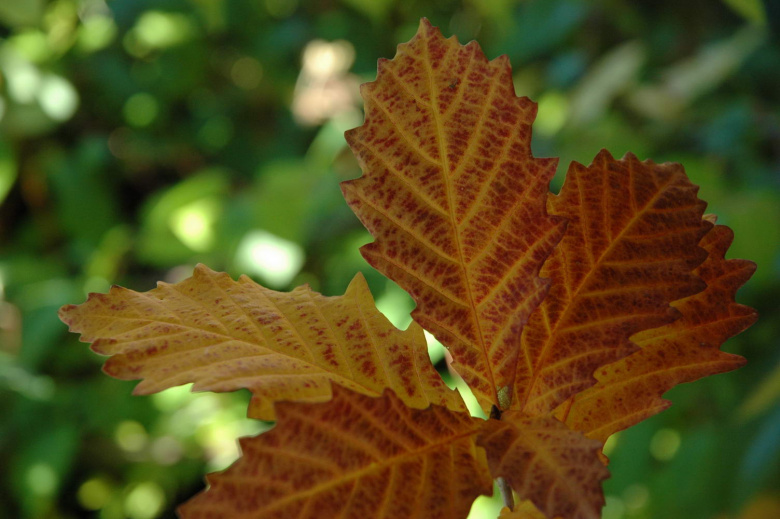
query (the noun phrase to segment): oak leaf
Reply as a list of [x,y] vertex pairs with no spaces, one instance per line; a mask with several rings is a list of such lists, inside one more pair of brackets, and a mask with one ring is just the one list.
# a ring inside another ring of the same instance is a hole
[[531,416],[515,411],[504,412],[499,420],[488,420],[479,435],[478,444],[485,448],[491,472],[494,477],[503,477],[522,498],[529,500],[548,517],[562,516],[571,519],[597,519],[604,504],[600,483],[609,476],[609,472],[599,460],[598,454],[602,446],[601,442],[586,439],[580,432],[571,430],[551,416]]
[[743,357],[721,351],[720,347],[725,340],[741,332],[754,323],[758,317],[754,309],[735,303],[735,292],[747,281],[755,270],[755,263],[744,260],[726,260],[724,256],[733,238],[733,232],[727,227],[718,225],[706,234],[700,244],[709,254],[706,260],[695,272],[707,285],[704,291],[672,303],[683,317],[667,325],[637,333],[630,340],[642,348],[633,354],[596,372],[597,385],[576,395],[557,409],[555,414],[574,429],[582,431],[589,437],[605,442],[611,434],[636,424],[668,407],[672,403],[661,398],[664,393],[678,384],[693,381],[706,376],[733,370],[745,364]]
[[273,403],[282,400],[317,402],[329,400],[332,381],[364,394],[380,395],[386,387],[395,390],[407,405],[421,409],[435,403],[457,411],[466,411],[462,399],[445,385],[430,362],[422,329],[414,323],[405,331],[397,330],[376,308],[364,277],[358,273],[343,296],[325,297],[302,285],[290,293],[281,293],[260,286],[244,275],[236,283],[227,274],[217,273],[199,264],[193,276],[177,284],[159,283],[157,288],[143,294],[115,286],[108,294],[91,294],[86,303],[62,307],[60,318],[98,353],[112,356],[105,362],[104,371],[114,377],[127,380],[143,379],[135,389],[135,394],[148,394],[185,383],[194,383],[193,390],[222,392],[248,388],[253,394],[248,416],[266,420],[274,420]]
[[[732,233],[702,214],[705,206],[680,165],[643,162],[630,154],[618,160],[602,150],[589,167],[573,163],[559,195],[550,195],[547,186],[558,162],[531,156],[530,135],[537,105],[515,95],[506,57],[488,61],[475,42],[462,46],[423,20],[415,38],[400,46],[393,61],[380,60],[377,80],[363,86],[367,120],[345,136],[363,169],[363,177],[342,183],[345,198],[376,240],[362,249],[370,263],[410,292],[417,304],[409,330],[398,331],[377,311],[364,279],[358,274],[343,296],[325,297],[304,286],[283,294],[197,266],[193,278],[140,293],[115,287],[106,295],[92,294],[84,305],[62,307],[60,317],[99,353],[110,355],[104,371],[120,379],[141,379],[135,393],[149,393],[192,381],[196,390],[251,389],[250,417],[278,420],[271,432],[241,441],[243,457],[226,471],[208,477],[210,488],[180,509],[184,517],[465,517],[475,496],[492,492],[491,478],[508,483],[523,501],[501,518],[596,519],[604,502],[600,486],[608,471],[598,456],[606,437],[667,407],[661,395],[676,384],[739,367],[744,359],[718,350],[723,341],[752,324],[756,312],[735,302],[734,294],[755,268],[751,262],[723,259]],[[458,394],[446,388],[429,361],[422,326],[452,351],[456,366],[491,419],[470,418]]]
[[346,139],[362,167],[364,176],[341,184],[346,200],[376,240],[361,249],[368,262],[409,292],[418,305],[412,317],[450,349],[458,372],[463,376],[487,414],[493,404],[505,410],[513,386],[521,331],[529,315],[545,296],[549,282],[537,276],[542,264],[560,238],[564,220],[546,214],[545,197],[558,160],[533,158],[530,150],[531,128],[537,106],[527,98],[516,98],[507,56],[488,61],[475,41],[462,47],[453,36],[447,40],[426,20],[422,20],[417,34],[408,43],[400,45],[393,61],[379,60],[377,80],[362,86],[366,116],[364,125],[346,133]]
[[182,506],[179,513],[187,519],[250,518],[420,518],[466,518],[475,497],[492,492],[492,483],[483,451],[476,446],[474,433],[484,421],[437,406],[422,410],[411,409],[390,391],[375,399],[334,385],[332,401],[319,404],[277,403],[278,422],[275,428],[257,437],[241,439],[242,458],[225,471],[208,475],[209,489]]
[[638,347],[628,339],[635,333],[671,322],[680,314],[669,305],[674,301],[702,290],[705,283],[691,272],[706,258],[706,252],[697,245],[712,224],[702,220],[705,203],[697,198],[698,187],[690,182],[679,164],[642,162],[631,154],[617,161],[603,149],[588,167],[572,163],[559,196],[549,195],[548,212],[567,218],[568,224],[565,235],[543,267],[541,274],[551,279],[550,291],[524,329],[512,408],[536,415],[548,414],[569,397],[592,386],[594,370],[633,353]]

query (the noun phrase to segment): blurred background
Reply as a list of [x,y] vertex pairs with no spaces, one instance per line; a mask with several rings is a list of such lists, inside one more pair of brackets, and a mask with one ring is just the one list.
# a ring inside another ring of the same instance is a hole
[[[226,467],[237,455],[235,439],[270,426],[246,419],[247,393],[192,395],[183,387],[149,397],[131,397],[133,382],[114,381],[100,372],[101,361],[57,319],[57,308],[118,284],[141,291],[189,276],[197,261],[283,291],[306,282],[327,295],[339,295],[357,270],[364,272],[381,309],[400,327],[407,326],[412,303],[405,293],[370,268],[359,255],[357,247],[371,240],[341,198],[338,182],[361,174],[344,143],[343,132],[363,121],[357,85],[375,78],[377,57],[393,57],[396,45],[412,37],[422,15],[462,42],[477,38],[490,58],[506,53],[512,61],[517,91],[540,103],[533,144],[535,155],[561,157],[556,190],[571,159],[587,164],[603,146],[619,157],[629,150],[641,157],[682,162],[712,211],[737,234],[730,256],[754,259],[759,269],[738,300],[760,309],[760,322],[723,347],[750,359],[745,369],[679,387],[668,394],[674,407],[609,441],[612,477],[606,484],[606,519],[780,518],[780,163],[780,39],[777,3],[748,0],[673,1],[567,0],[0,0],[0,468],[0,518],[173,518],[175,506],[203,488],[203,473]],[[480,498],[471,517],[496,517],[497,503]]]

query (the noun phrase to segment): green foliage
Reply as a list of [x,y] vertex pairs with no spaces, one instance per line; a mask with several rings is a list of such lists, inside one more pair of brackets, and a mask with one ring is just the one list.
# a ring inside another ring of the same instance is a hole
[[[760,1],[714,3],[547,0],[329,2],[264,0],[256,2],[173,0],[37,0],[0,3],[0,416],[0,517],[79,517],[99,509],[101,519],[171,517],[173,507],[201,488],[201,473],[226,465],[235,454],[234,437],[257,431],[243,416],[247,395],[191,396],[178,390],[149,399],[131,398],[129,388],[98,373],[97,363],[56,318],[56,308],[116,283],[146,291],[156,279],[178,280],[198,260],[235,275],[245,271],[281,290],[306,282],[327,294],[342,293],[355,270],[363,270],[380,305],[399,296],[354,251],[369,239],[341,198],[337,182],[360,174],[343,141],[342,132],[361,123],[356,84],[374,76],[377,56],[393,56],[396,42],[409,39],[422,15],[464,41],[478,36],[489,57],[506,51],[512,60],[518,90],[540,101],[533,154],[588,163],[605,142],[616,157],[630,149],[642,157],[682,162],[710,206],[737,235],[730,254],[757,260],[759,271],[739,300],[760,310],[761,321],[724,348],[748,357],[749,365],[734,374],[674,389],[675,407],[619,437],[610,455],[614,475],[604,488],[609,498],[605,518],[736,516],[757,497],[780,487],[777,403],[779,316],[775,297],[780,287],[780,188],[778,184],[780,49],[778,37],[761,24],[766,17]],[[326,78],[310,60],[343,64]]]

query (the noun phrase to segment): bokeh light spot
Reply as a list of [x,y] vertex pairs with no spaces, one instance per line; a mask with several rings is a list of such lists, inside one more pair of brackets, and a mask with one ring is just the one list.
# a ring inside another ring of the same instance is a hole
[[611,495],[607,495],[605,498],[606,503],[602,511],[602,519],[621,519],[625,516],[626,510],[625,504],[621,498]]
[[566,121],[568,110],[568,100],[563,94],[556,92],[547,92],[541,96],[538,102],[538,114],[534,124],[534,130],[545,136],[551,136],[556,134],[563,126]]
[[148,442],[148,435],[143,425],[136,421],[130,420],[126,420],[119,423],[116,427],[114,436],[117,444],[122,450],[129,452],[138,452],[144,449]]
[[622,495],[626,510],[630,513],[637,513],[647,506],[650,497],[650,493],[646,485],[639,484],[635,484],[626,488]]
[[117,34],[117,27],[113,19],[108,16],[92,16],[84,20],[78,34],[78,46],[83,52],[91,53],[106,47],[114,40]]
[[197,139],[201,145],[211,151],[219,150],[228,144],[234,133],[234,127],[232,121],[228,118],[222,115],[218,115],[208,119],[197,134]]
[[9,49],[5,49],[0,55],[0,61],[4,74],[4,78],[7,82],[8,93],[12,100],[20,104],[27,104],[33,102],[39,90],[42,80],[42,76],[39,70],[29,61]]
[[233,82],[239,87],[246,90],[251,90],[259,86],[262,78],[262,67],[259,61],[251,57],[245,56],[236,60],[231,67],[230,75]]
[[140,44],[153,48],[166,48],[186,42],[192,37],[194,30],[190,18],[183,14],[157,11],[146,11],[139,19],[134,29],[134,33]]
[[669,428],[665,428],[657,431],[653,436],[650,443],[650,452],[653,457],[660,461],[669,461],[674,458],[681,444],[681,434],[677,431]]
[[140,92],[133,95],[126,101],[123,107],[123,115],[128,124],[137,127],[144,127],[150,125],[157,118],[159,111],[159,104],[155,97],[150,94],[144,92]]
[[300,270],[304,262],[304,252],[298,244],[281,238],[265,231],[256,230],[246,234],[239,245],[236,254],[236,262],[241,270],[258,275],[269,285],[275,287],[285,287]]
[[68,120],[75,112],[78,106],[78,95],[75,89],[70,82],[63,78],[52,74],[47,74],[43,79],[37,94],[38,100],[43,111],[53,120],[62,122]]
[[355,59],[355,50],[351,43],[341,40],[330,42],[318,39],[309,42],[303,52],[303,65],[296,84],[292,108],[297,121],[304,125],[320,124],[326,120],[354,110],[355,101],[358,97],[358,81],[347,73]]
[[82,507],[89,510],[98,510],[104,507],[111,501],[113,490],[110,484],[102,478],[94,477],[84,482],[79,488],[77,492],[77,499]]
[[10,39],[9,43],[21,54],[27,59],[36,63],[40,63],[50,58],[52,54],[51,50],[48,45],[46,36],[43,32],[36,30],[31,30],[22,32]]
[[[78,21],[78,7],[75,1],[60,0],[62,1],[49,2],[43,18],[45,28],[47,29],[47,38],[49,47],[56,53],[61,53],[67,51],[72,44],[74,39],[74,34]],[[18,4],[23,2],[14,2]]]
[[330,42],[319,40],[313,40],[307,44],[303,54],[303,68],[305,72],[316,78],[325,78],[342,73],[350,68],[355,58],[355,50],[351,43],[341,40]]
[[151,519],[157,516],[161,511],[165,503],[165,495],[163,489],[157,484],[153,482],[144,482],[135,486],[128,494],[125,500],[125,510],[129,519]]
[[169,221],[169,226],[178,239],[194,251],[207,251],[212,247],[215,237],[213,226],[220,211],[220,205],[217,199],[204,198],[180,207],[171,214]]
[[175,438],[171,436],[163,436],[158,438],[152,443],[151,452],[152,457],[158,464],[166,466],[175,464],[181,459],[184,453],[184,450],[181,443]]
[[54,493],[58,485],[59,479],[53,467],[46,463],[41,462],[32,465],[26,472],[26,482],[32,493],[39,496],[49,496]]

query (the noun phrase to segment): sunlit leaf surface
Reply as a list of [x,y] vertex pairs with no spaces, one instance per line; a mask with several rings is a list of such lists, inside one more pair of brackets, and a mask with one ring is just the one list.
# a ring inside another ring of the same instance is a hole
[[[586,438],[582,433],[571,430],[553,417],[531,417],[515,411],[508,411],[502,415],[501,420],[487,420],[477,444],[485,448],[493,477],[504,477],[520,497],[531,501],[548,517],[562,516],[571,519],[599,519],[604,501],[600,484],[609,474],[597,455],[602,443]],[[526,510],[532,511],[532,507],[526,506]]]
[[634,333],[671,322],[680,314],[669,306],[671,302],[702,290],[705,284],[691,272],[707,255],[697,244],[711,224],[701,220],[705,203],[697,198],[698,187],[689,182],[680,164],[641,162],[631,154],[618,161],[602,150],[589,168],[573,162],[559,195],[549,197],[549,212],[568,219],[566,234],[544,266],[541,274],[552,279],[550,292],[524,329],[512,408],[539,415],[548,413],[569,397],[593,385],[595,369],[629,355],[638,348],[628,340]]
[[436,406],[423,410],[411,409],[388,390],[381,398],[366,397],[334,385],[332,401],[321,404],[282,403],[277,405],[278,424],[274,429],[257,437],[241,439],[242,458],[225,471],[208,476],[209,488],[179,509],[184,519],[217,518],[351,518],[466,519],[473,500],[480,494],[491,494],[492,483],[483,451],[475,445],[476,432],[483,421]]
[[[409,292],[417,304],[409,330],[399,331],[378,312],[363,277],[358,274],[343,296],[325,297],[304,286],[284,294],[198,266],[192,278],[139,293],[114,286],[108,294],[92,294],[84,305],[62,307],[61,318],[99,353],[110,355],[104,371],[120,379],[142,379],[135,392],[149,393],[192,381],[196,390],[252,390],[251,417],[279,421],[271,432],[241,441],[243,457],[229,469],[208,478],[210,487],[182,508],[183,517],[339,517],[466,518],[474,498],[492,491],[491,479],[502,478],[522,499],[515,510],[501,512],[504,518],[598,519],[604,500],[600,485],[608,474],[600,452],[606,437],[667,407],[661,394],[678,383],[739,367],[744,359],[719,351],[720,344],[755,321],[753,310],[735,303],[734,293],[754,272],[752,262],[724,259],[732,231],[703,216],[704,204],[679,164],[642,162],[630,153],[618,160],[602,150],[590,166],[572,164],[559,196],[547,191],[557,160],[533,158],[529,142],[537,105],[515,95],[508,59],[487,60],[475,42],[462,46],[423,20],[415,37],[399,47],[394,60],[380,60],[377,81],[362,86],[366,123],[345,135],[362,168],[363,177],[342,183],[345,198],[375,239],[361,250],[368,261]],[[489,420],[470,418],[459,395],[446,387],[429,361],[423,326],[451,350],[456,368],[472,388]],[[208,229],[206,204],[177,211],[178,237],[195,250],[209,251],[217,234],[185,235],[185,227]],[[298,268],[266,246],[246,250],[293,273]]]
[[733,233],[726,226],[715,226],[702,240],[701,245],[709,254],[706,261],[695,271],[707,285],[706,290],[672,304],[683,317],[667,325],[639,332],[630,339],[642,349],[627,357],[596,372],[597,385],[577,395],[557,409],[555,413],[571,427],[603,442],[613,433],[636,424],[668,407],[672,403],[661,398],[664,393],[678,384],[693,381],[706,376],[730,371],[744,365],[745,358],[721,351],[720,346],[729,338],[741,332],[755,322],[758,314],[751,308],[735,303],[735,293],[749,278],[755,270],[755,264],[745,260],[725,260],[724,255],[732,241]]
[[283,400],[319,402],[330,399],[332,381],[364,394],[379,395],[386,388],[394,389],[407,405],[423,409],[433,402],[458,411],[466,409],[457,393],[448,389],[430,363],[422,329],[414,324],[406,331],[399,331],[376,309],[363,275],[357,275],[343,296],[325,297],[304,286],[287,293],[271,291],[243,276],[236,282],[226,275],[198,265],[193,277],[176,284],[159,283],[158,287],[143,294],[115,286],[108,294],[94,294],[82,305],[68,305],[61,310],[61,318],[99,353],[110,356],[104,367],[105,372],[120,379],[143,379],[135,389],[137,394],[147,394],[194,381],[194,390],[227,391],[248,387],[253,393],[249,416],[262,419],[274,420],[273,402]]
[[546,293],[548,283],[537,275],[541,265],[561,237],[563,220],[546,215],[545,197],[558,160],[533,158],[530,149],[531,128],[537,106],[526,98],[515,97],[509,63],[505,55],[489,62],[475,41],[462,47],[454,37],[446,39],[424,19],[415,38],[399,47],[394,60],[379,60],[377,81],[362,86],[367,118],[362,126],[346,133],[347,140],[363,168],[363,177],[342,184],[347,201],[376,240],[361,250],[368,262],[409,292],[418,305],[412,317],[453,352],[455,367],[468,383],[487,414],[493,404],[506,409],[513,384],[522,327]]

